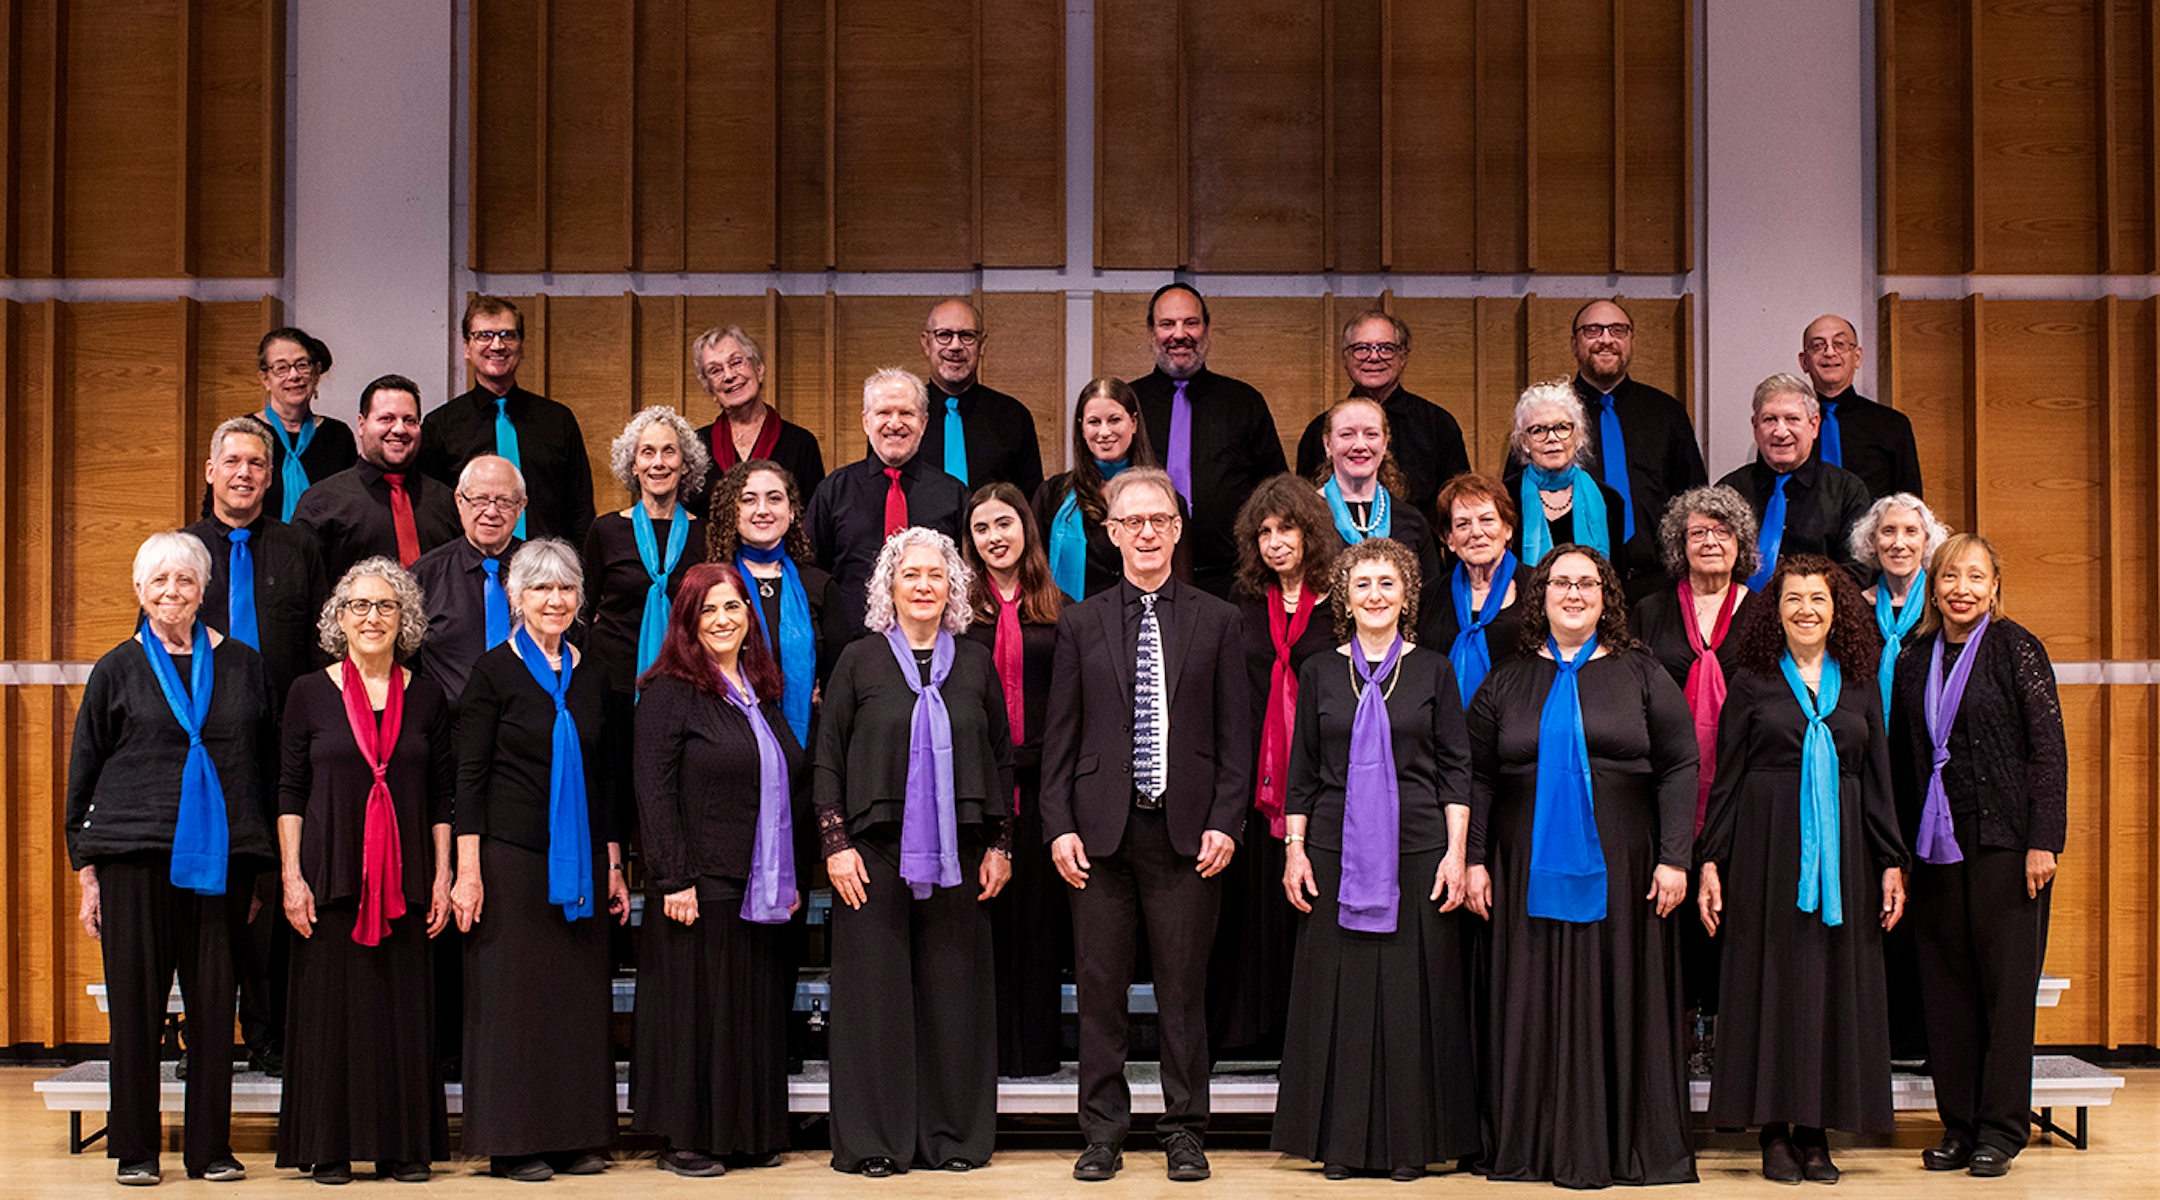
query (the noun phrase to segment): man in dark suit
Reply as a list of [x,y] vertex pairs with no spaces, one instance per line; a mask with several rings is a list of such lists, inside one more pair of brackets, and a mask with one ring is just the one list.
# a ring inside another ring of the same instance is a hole
[[1157,1124],[1171,1181],[1205,1180],[1210,1172],[1201,1146],[1209,1111],[1209,1057],[1205,1008],[1206,969],[1220,905],[1220,873],[1235,852],[1250,791],[1249,707],[1236,608],[1172,577],[1172,559],[1183,527],[1170,478],[1160,470],[1136,467],[1113,478],[1106,489],[1109,534],[1120,550],[1124,576],[1118,585],[1068,609],[1059,629],[1045,737],[1040,813],[1056,867],[1072,888],[1080,1033],[1080,1121],[1089,1145],[1073,1168],[1076,1179],[1101,1181],[1116,1175],[1132,1114],[1124,1071],[1129,1029],[1127,991],[1134,973],[1136,932],[1146,927],[1159,1017],[1164,1111]]
[[1852,323],[1839,316],[1825,313],[1804,329],[1799,362],[1816,391],[1822,418],[1816,449],[1820,460],[1852,472],[1866,484],[1872,500],[1900,491],[1922,496],[1922,481],[1915,436],[1908,416],[1859,394],[1853,385],[1864,355]]

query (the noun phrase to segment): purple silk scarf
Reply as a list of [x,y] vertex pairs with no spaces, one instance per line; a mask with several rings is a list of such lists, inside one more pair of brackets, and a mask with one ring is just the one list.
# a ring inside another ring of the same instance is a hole
[[1924,711],[1932,747],[1932,767],[1914,848],[1920,860],[1937,866],[1961,863],[1963,856],[1956,840],[1942,774],[1951,756],[1948,745],[1964,693],[1992,614],[1983,616],[1950,672],[1947,684],[1943,680],[1944,637],[1939,633],[1931,652],[1924,698]]
[[1367,666],[1362,648],[1353,639],[1349,657],[1353,669],[1364,685],[1354,712],[1345,787],[1345,806],[1342,839],[1342,877],[1338,900],[1338,923],[1347,930],[1387,934],[1396,931],[1399,899],[1399,784],[1393,751],[1391,722],[1382,683],[1396,668],[1406,644],[1398,634],[1377,666]]
[[751,728],[759,752],[759,804],[749,877],[739,915],[745,921],[763,924],[784,924],[790,917],[797,887],[792,848],[793,828],[789,797],[789,778],[785,757],[753,691],[747,689],[739,691],[724,674],[720,675],[724,696],[743,713]]
[[925,687],[912,649],[896,624],[885,634],[907,686],[915,693],[903,811],[899,872],[916,900],[928,899],[933,887],[955,887],[962,882],[957,843],[953,749],[950,716],[940,691],[955,662],[955,644],[951,635],[940,629],[934,646],[929,683]]

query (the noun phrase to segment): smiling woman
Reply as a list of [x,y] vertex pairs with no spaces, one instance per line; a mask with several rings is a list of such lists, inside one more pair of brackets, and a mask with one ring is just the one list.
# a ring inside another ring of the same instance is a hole
[[704,559],[706,543],[702,520],[679,501],[685,490],[701,486],[711,462],[690,424],[671,408],[655,406],[639,411],[610,445],[610,465],[615,478],[636,498],[629,507],[596,518],[584,542],[583,567],[588,589],[583,614],[590,625],[586,648],[609,663],[619,686],[629,689],[657,655],[665,632],[668,607],[686,569]]

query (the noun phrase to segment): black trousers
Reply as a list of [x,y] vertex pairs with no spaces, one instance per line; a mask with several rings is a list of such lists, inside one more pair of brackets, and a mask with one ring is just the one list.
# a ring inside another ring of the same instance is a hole
[[160,1113],[162,1033],[170,987],[177,969],[188,1024],[184,1119],[184,1164],[190,1175],[199,1175],[214,1161],[230,1155],[232,1031],[236,994],[232,949],[235,938],[243,936],[248,893],[202,896],[171,885],[169,855],[146,855],[98,862],[102,954],[109,1005],[111,1109],[107,1124],[108,1157],[125,1162],[157,1160],[162,1140]]
[[1956,832],[1965,857],[1962,863],[1938,866],[1916,861],[1912,867],[1909,900],[1936,1101],[1947,1136],[1992,1145],[2013,1156],[2024,1147],[2029,1137],[2036,991],[2044,955],[2051,885],[2034,900],[2026,894],[2024,851],[1980,847],[1976,829],[1959,821]]
[[[261,871],[252,882],[252,895],[262,900],[259,914],[234,941],[235,976],[239,992],[239,1015],[242,1039],[254,1055],[282,1056],[284,1052],[291,928],[283,914],[281,876],[276,869]],[[248,892],[243,890],[237,904],[246,905]],[[239,915],[244,922],[246,915],[244,906]]]
[[937,1166],[957,1158],[979,1167],[991,1158],[996,1130],[997,1013],[991,921],[977,881],[984,846],[964,830],[959,848],[963,882],[916,901],[898,873],[898,830],[881,828],[854,841],[870,878],[861,910],[836,903],[832,920],[832,1011],[830,1033],[832,1165],[853,1172],[868,1158],[890,1158],[904,1170],[911,1165]]
[[1135,972],[1137,932],[1145,925],[1157,1003],[1164,1110],[1155,1127],[1161,1136],[1180,1131],[1204,1135],[1210,1107],[1206,995],[1207,971],[1221,904],[1221,878],[1201,879],[1194,858],[1178,854],[1171,845],[1163,812],[1133,810],[1120,847],[1112,854],[1092,854],[1087,887],[1072,892],[1079,1027],[1079,1120],[1088,1141],[1121,1143],[1131,1126],[1131,1093],[1124,1072],[1129,1044],[1128,990]]

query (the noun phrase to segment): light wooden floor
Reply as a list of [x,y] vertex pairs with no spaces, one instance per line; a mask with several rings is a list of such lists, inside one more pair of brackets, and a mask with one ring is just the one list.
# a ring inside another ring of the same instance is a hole
[[[710,1180],[686,1180],[654,1170],[649,1153],[630,1156],[601,1178],[557,1179],[541,1190],[487,1178],[482,1163],[438,1164],[436,1178],[426,1188],[360,1179],[340,1196],[487,1196],[502,1200],[528,1194],[553,1200],[603,1196],[631,1200],[649,1194],[718,1196],[754,1192],[758,1197],[895,1196],[1010,1198],[1055,1193],[1080,1198],[1215,1195],[1269,1197],[1483,1192],[1486,1181],[1448,1175],[1405,1186],[1382,1180],[1324,1181],[1316,1167],[1259,1149],[1211,1145],[1212,1183],[1174,1187],[1163,1178],[1161,1154],[1138,1146],[1152,1139],[1137,1135],[1116,1185],[1098,1188],[1077,1184],[1068,1176],[1078,1139],[1035,1132],[1005,1140],[1037,1147],[1071,1141],[1071,1148],[1002,1148],[991,1168],[963,1176],[923,1171],[881,1182],[837,1174],[822,1153],[790,1155],[782,1167]],[[2084,1200],[2159,1194],[2160,1070],[2123,1070],[2129,1082],[2112,1107],[2092,1110],[2093,1149],[2080,1153],[2058,1143],[2035,1143],[2022,1154],[2007,1179],[1988,1180],[1922,1171],[1917,1152],[1940,1135],[1931,1115],[1905,1114],[1888,1145],[1838,1147],[1844,1191],[1892,1200],[1910,1197],[2039,1197]],[[66,1154],[66,1115],[47,1111],[30,1086],[51,1070],[5,1067],[0,1078],[0,1196],[69,1198],[119,1195],[102,1142],[80,1157]],[[245,1183],[221,1185],[186,1180],[175,1143],[168,1143],[160,1195],[262,1197],[332,1194],[293,1172],[272,1169],[273,1118],[246,1115],[235,1119],[235,1149],[252,1174]],[[1698,1162],[1702,1181],[1725,1193],[1790,1194],[1759,1177],[1759,1156],[1752,1136],[1714,1136]],[[1264,1134],[1249,1132],[1219,1138],[1242,1147],[1264,1146]],[[168,1136],[178,1131],[177,1115],[168,1115]]]

